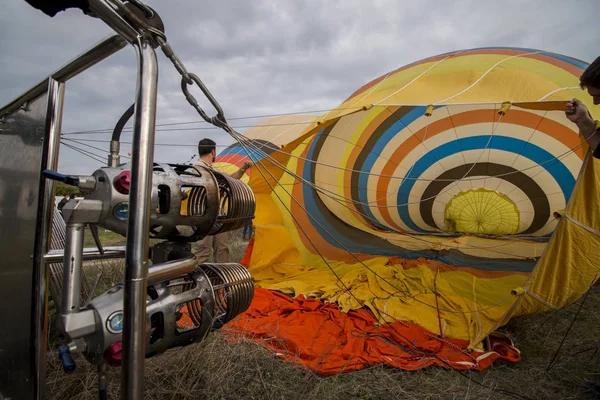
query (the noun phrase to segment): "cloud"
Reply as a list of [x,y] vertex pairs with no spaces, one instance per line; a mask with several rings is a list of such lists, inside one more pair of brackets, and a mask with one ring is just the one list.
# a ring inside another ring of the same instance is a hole
[[[442,2],[438,1],[401,2],[378,0],[367,3],[357,0],[321,2],[316,0],[199,2],[190,0],[154,1],[147,2],[163,17],[169,42],[187,67],[204,81],[230,118],[333,108],[363,84],[405,64],[437,54],[468,48],[490,46],[510,46],[542,49],[590,61],[597,56],[597,21],[600,13],[595,0],[585,0],[570,3],[559,0]],[[0,60],[0,104],[6,104],[62,65],[112,32],[102,22],[85,16],[77,10],[70,10],[49,18],[22,1],[6,3],[0,18],[0,46],[3,56]],[[136,58],[132,48],[127,48],[75,78],[67,84],[63,132],[69,132],[111,128],[134,99]],[[160,73],[157,122],[161,124],[201,120],[181,94],[179,76],[163,55],[159,53]],[[196,152],[193,144],[203,137],[212,137],[220,145],[228,144],[233,140],[221,130],[157,131],[156,143],[190,143],[190,147],[156,147],[156,159],[170,162],[186,161]],[[101,164],[65,148],[61,153],[60,170],[76,173],[89,173]],[[215,113],[196,87],[192,92],[210,114]],[[110,134],[70,136],[79,139],[109,140]],[[251,125],[261,121],[256,119],[234,121],[237,126]],[[184,129],[209,127],[200,123],[180,126]],[[108,143],[85,142],[106,150]],[[130,142],[131,134],[125,133],[122,140]],[[88,151],[101,152],[88,147]]]

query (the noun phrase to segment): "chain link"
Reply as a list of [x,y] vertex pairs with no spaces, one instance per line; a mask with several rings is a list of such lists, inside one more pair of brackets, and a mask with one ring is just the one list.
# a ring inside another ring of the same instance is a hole
[[187,84],[194,84],[190,77],[185,67],[166,40],[166,36],[162,35],[160,36],[155,34],[155,39],[161,48],[165,56],[171,61],[175,68],[179,73]]
[[[167,41],[164,33],[157,31],[151,31],[155,35],[154,37],[164,54],[172,63],[175,68],[181,76],[181,89],[187,101],[198,113],[205,121],[221,128],[228,127],[223,110],[220,105],[208,89],[197,75],[188,72],[184,65]],[[214,117],[210,117],[201,107],[195,97],[189,92],[189,86],[195,85],[199,87],[205,96],[210,102],[215,109],[217,113]]]
[[[183,63],[174,51],[168,42],[165,34],[162,30],[162,20],[159,29],[146,21],[153,18],[156,15],[152,9],[146,5],[140,0],[127,0],[127,2],[142,12],[147,20],[143,21],[129,9],[125,5],[121,0],[110,0],[120,11],[120,12],[132,21],[141,34],[151,34],[154,40],[160,47],[165,56],[170,60],[175,68],[181,76],[181,89],[187,101],[198,113],[205,121],[223,129],[231,129],[226,121],[223,110],[215,98],[197,75],[188,72]],[[195,85],[199,87],[216,111],[216,115],[212,117],[207,114],[201,107],[195,97],[190,93],[189,86]]]
[[182,76],[181,87],[182,91],[190,105],[195,108],[198,113],[208,122],[219,127],[224,127],[226,122],[222,108],[217,101],[197,75],[190,73],[189,76],[192,80],[201,90],[218,113],[213,117],[209,117],[199,105],[196,99],[189,91],[188,84]]

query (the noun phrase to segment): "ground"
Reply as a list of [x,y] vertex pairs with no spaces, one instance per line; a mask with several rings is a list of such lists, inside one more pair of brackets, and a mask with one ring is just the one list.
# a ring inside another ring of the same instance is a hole
[[[330,377],[322,377],[280,360],[258,345],[248,342],[229,344],[218,331],[203,342],[183,348],[170,350],[146,361],[145,399],[325,399],[496,399],[515,398],[538,399],[597,399],[584,385],[587,380],[600,381],[600,356],[598,352],[600,323],[600,285],[592,288],[581,307],[583,299],[559,311],[514,319],[500,330],[510,336],[521,352],[522,361],[513,365],[499,363],[482,372],[465,373],[434,367],[414,372],[409,372],[378,366]],[[98,398],[96,370],[80,356],[76,356],[77,370],[73,375],[64,374],[57,357],[56,346],[62,343],[53,326],[50,332],[50,350],[48,354],[47,399],[89,400]],[[93,278],[100,269],[105,270],[100,291],[122,281],[122,265],[117,261],[105,261],[87,266],[88,275]],[[120,379],[120,368],[109,368],[109,399],[119,399]],[[240,260],[247,243],[241,240],[241,233],[235,232],[231,245],[232,259]],[[104,245],[116,245],[124,243],[122,237],[108,232],[101,232]],[[93,241],[86,237],[86,246],[93,246]],[[561,350],[556,352],[564,338]],[[555,362],[548,368],[555,355]]]

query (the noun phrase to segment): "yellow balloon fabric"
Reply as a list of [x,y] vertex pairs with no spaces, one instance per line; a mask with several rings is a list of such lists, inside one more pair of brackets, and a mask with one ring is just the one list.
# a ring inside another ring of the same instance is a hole
[[537,50],[508,48],[488,48],[456,51],[415,62],[384,75],[361,87],[337,108],[321,116],[284,116],[261,122],[219,155],[217,166],[222,169],[239,167],[248,158],[255,162],[247,180],[257,195],[255,239],[248,267],[258,286],[296,296],[300,294],[338,303],[344,311],[368,306],[381,321],[410,321],[442,336],[469,340],[472,347],[479,347],[487,335],[514,316],[562,307],[580,297],[596,279],[600,261],[600,208],[588,206],[600,204],[598,161],[586,157],[588,149],[578,136],[578,128],[565,117],[566,102],[575,96],[583,101],[597,120],[600,116],[589,95],[579,87],[579,77],[588,64],[573,58]]
[[453,197],[446,205],[444,221],[447,231],[475,234],[511,235],[517,233],[519,226],[519,211],[517,206],[508,196],[491,190],[483,189],[474,189],[466,192],[462,192]]

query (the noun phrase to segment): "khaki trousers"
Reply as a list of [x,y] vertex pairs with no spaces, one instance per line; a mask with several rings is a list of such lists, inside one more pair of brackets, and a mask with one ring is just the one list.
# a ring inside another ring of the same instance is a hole
[[226,232],[215,235],[207,236],[203,239],[192,244],[192,251],[196,257],[199,264],[206,263],[210,257],[212,251],[215,254],[215,263],[226,263],[230,262],[230,255],[228,246],[229,244],[230,232]]

